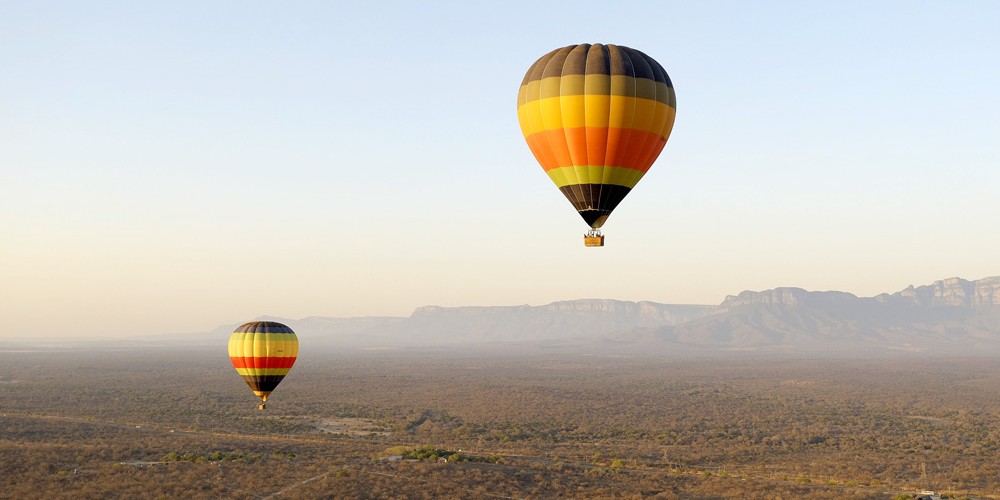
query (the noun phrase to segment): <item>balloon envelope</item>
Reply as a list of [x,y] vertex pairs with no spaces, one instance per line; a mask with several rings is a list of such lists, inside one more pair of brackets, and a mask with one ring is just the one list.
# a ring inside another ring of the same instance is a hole
[[648,170],[663,148],[671,132],[675,117],[676,99],[671,81],[661,65],[640,51],[619,45],[581,44],[556,49],[537,60],[526,73],[518,93],[518,118],[522,132],[532,152],[550,178],[592,228],[600,228],[611,213]]
[[230,338],[228,348],[230,359],[239,374],[261,400],[261,410],[270,394],[289,372],[297,358],[298,350],[298,340],[292,329],[280,323],[268,321],[257,321],[243,324],[234,331]]

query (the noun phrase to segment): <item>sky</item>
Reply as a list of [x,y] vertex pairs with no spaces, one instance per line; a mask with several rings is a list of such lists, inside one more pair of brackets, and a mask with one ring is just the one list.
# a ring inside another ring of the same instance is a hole
[[[1000,3],[990,1],[576,2],[235,2],[21,2],[0,0],[0,296],[1,338],[104,337],[199,332],[265,315],[296,319],[311,316],[406,316],[419,306],[543,305],[558,300],[597,298],[684,304],[719,304],[728,294],[786,286],[874,295],[955,276],[971,279],[1000,275],[1000,64]],[[677,118],[669,141],[657,162],[605,224],[606,248],[585,248],[580,238],[588,227],[539,167],[521,135],[516,116],[516,93],[526,70],[543,53],[575,43],[614,43],[642,50],[667,69],[677,93]]]

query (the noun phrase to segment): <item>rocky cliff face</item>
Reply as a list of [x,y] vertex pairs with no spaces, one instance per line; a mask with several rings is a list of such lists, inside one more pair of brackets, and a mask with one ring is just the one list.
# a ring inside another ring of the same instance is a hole
[[418,308],[408,317],[358,318],[307,318],[300,320],[273,319],[293,328],[303,340],[332,347],[337,346],[406,348],[480,345],[494,343],[535,345],[540,342],[574,342],[613,337],[622,333],[683,323],[712,313],[716,306],[696,305],[677,305],[597,299],[569,300],[538,306],[477,306],[455,307],[427,306]]
[[922,307],[957,307],[981,309],[1000,307],[1000,277],[990,277],[972,281],[956,278],[940,280],[928,285],[918,287],[910,286],[903,290],[890,294],[884,293],[872,298],[860,298],[852,294],[838,291],[814,292],[798,288],[778,288],[759,292],[745,291],[736,296],[729,296],[720,304],[717,314],[742,307],[765,306],[813,307],[852,306],[868,303]]
[[799,288],[776,288],[776,289],[759,292],[745,291],[736,296],[727,296],[718,308],[717,314],[744,307],[765,306],[808,307],[825,307],[857,303],[861,299],[850,293],[834,291],[822,292],[812,292]]
[[925,307],[942,307],[946,306],[985,309],[1000,306],[1000,277],[991,277],[973,281],[969,281],[959,278],[951,278],[937,281],[930,285],[916,287],[910,286],[903,290],[890,295],[884,294],[875,297],[881,302],[889,304],[907,304]]
[[951,278],[920,287],[911,286],[899,292],[864,298],[842,292],[812,292],[797,288],[780,288],[758,292],[747,291],[726,298],[713,315],[678,325],[663,328],[658,332],[661,337],[695,345],[709,345],[769,350],[814,350],[823,351],[852,350],[861,352],[891,349],[912,350],[929,349],[973,352],[978,349],[1000,351],[1000,276],[973,281]]
[[636,329],[678,324],[710,314],[716,307],[697,305],[672,305],[647,302],[635,302],[599,299],[584,299],[571,301],[562,301],[540,306],[446,307],[431,306],[417,309],[400,328],[406,330],[409,336],[437,342],[452,342],[488,338],[492,341],[504,342],[545,341],[591,337],[612,334]]
[[[646,354],[663,354],[736,350],[750,351],[830,353],[867,353],[933,350],[937,352],[968,353],[1000,352],[1000,276],[972,281],[955,278],[868,298],[837,291],[812,292],[799,288],[778,288],[759,292],[747,291],[726,298],[719,306],[677,305],[597,299],[562,301],[540,306],[448,307],[430,306],[418,308],[408,317],[328,318],[306,318],[299,320],[272,319],[290,325],[311,348],[464,348],[476,346],[514,346],[533,352],[554,347],[603,352],[611,349]],[[219,336],[228,335],[234,325],[219,330]]]
[[638,327],[672,325],[699,318],[715,310],[715,306],[664,304],[653,302],[632,302],[621,300],[595,299],[581,299],[556,302],[542,306],[447,307],[429,306],[417,308],[410,317],[423,319],[438,318],[479,317],[530,318],[546,318],[550,321],[557,317],[566,320],[597,321],[618,322],[623,327]]
[[698,318],[712,312],[716,307],[701,305],[672,305],[644,301],[636,302],[602,299],[582,299],[569,301],[559,301],[541,306],[522,305],[518,306],[477,306],[454,307],[426,306],[418,308],[412,313],[411,318],[491,316],[556,316],[617,318],[620,320],[634,322],[640,325],[651,325],[674,324]]

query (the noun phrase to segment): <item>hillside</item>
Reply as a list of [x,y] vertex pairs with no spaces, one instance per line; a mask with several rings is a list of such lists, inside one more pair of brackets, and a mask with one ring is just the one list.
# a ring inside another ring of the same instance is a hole
[[[973,354],[1000,351],[1000,276],[971,281],[955,278],[866,298],[839,291],[813,291],[785,287],[762,291],[747,291],[726,298],[719,306],[666,304],[595,299],[556,302],[541,306],[448,307],[428,306],[416,309],[409,317],[307,318],[298,320],[266,317],[290,325],[312,349],[400,349],[497,348],[527,350],[541,348],[657,354],[722,351],[836,353],[948,352]],[[212,337],[224,337],[237,325],[226,325],[213,330]]]

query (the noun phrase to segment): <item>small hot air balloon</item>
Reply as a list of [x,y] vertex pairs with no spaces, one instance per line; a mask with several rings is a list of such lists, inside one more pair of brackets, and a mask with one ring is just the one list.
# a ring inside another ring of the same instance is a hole
[[671,132],[675,117],[676,99],[671,80],[660,64],[640,51],[620,45],[580,44],[556,49],[537,60],[526,73],[518,93],[518,118],[522,132],[537,161],[590,227],[583,240],[587,246],[603,246],[604,239],[600,229],[610,214],[650,168],[663,148]]
[[293,330],[281,323],[269,321],[257,321],[246,323],[237,328],[231,336],[228,345],[229,358],[238,373],[261,400],[258,408],[264,411],[266,402],[270,394],[290,370],[295,362],[298,354],[298,340]]

